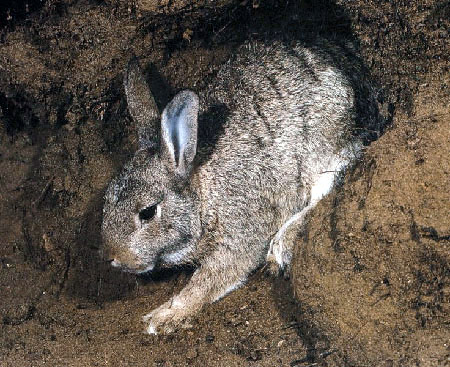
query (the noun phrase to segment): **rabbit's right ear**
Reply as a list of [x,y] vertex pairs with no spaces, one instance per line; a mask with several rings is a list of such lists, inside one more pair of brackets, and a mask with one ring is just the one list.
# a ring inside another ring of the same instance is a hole
[[133,56],[129,62],[124,77],[124,85],[129,111],[131,115],[137,124],[139,137],[139,146],[155,146],[158,142],[158,135],[159,131],[158,126],[160,115],[153,96],[145,79],[138,62],[136,56]]
[[199,101],[197,96],[193,91],[186,90],[177,94],[164,110],[162,114],[161,123],[161,143],[162,155],[169,169],[182,179],[187,179],[191,171],[194,158],[196,154],[197,144],[197,125],[199,105]]

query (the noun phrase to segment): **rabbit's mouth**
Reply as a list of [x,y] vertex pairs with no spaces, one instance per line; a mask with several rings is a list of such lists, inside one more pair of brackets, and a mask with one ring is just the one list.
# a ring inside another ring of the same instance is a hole
[[126,265],[115,259],[111,261],[111,265],[116,268],[120,268],[122,271],[130,273],[139,274],[144,274],[150,272],[155,269],[155,264],[153,263],[140,266],[136,267],[130,267]]
[[134,273],[139,274],[143,274],[153,271],[155,268],[155,263],[154,265],[153,263],[149,265],[142,270],[138,270]]

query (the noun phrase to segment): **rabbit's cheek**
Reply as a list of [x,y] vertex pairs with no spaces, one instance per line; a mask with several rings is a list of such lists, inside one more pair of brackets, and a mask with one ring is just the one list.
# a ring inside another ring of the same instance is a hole
[[162,260],[167,264],[171,265],[175,265],[183,262],[188,256],[192,251],[192,247],[185,247],[176,251],[163,255]]

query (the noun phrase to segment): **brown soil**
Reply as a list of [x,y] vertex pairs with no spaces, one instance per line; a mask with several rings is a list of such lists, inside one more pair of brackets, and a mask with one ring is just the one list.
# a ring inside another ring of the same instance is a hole
[[[450,366],[449,268],[450,209],[449,39],[450,4],[446,1],[431,0],[413,1],[231,1],[167,1],[145,0],[127,1],[49,0],[42,6],[31,6],[29,13],[4,21],[3,7],[0,12],[0,23],[6,25],[0,35],[0,313],[0,366],[389,366]],[[305,232],[300,235],[290,281],[267,277],[263,269],[257,272],[246,286],[203,310],[191,328],[166,336],[146,336],[139,318],[169,297],[187,281],[189,273],[158,274],[150,278],[139,278],[112,270],[97,258],[103,192],[108,182],[135,149],[135,128],[127,112],[121,82],[123,67],[134,52],[140,59],[160,107],[180,88],[200,89],[240,43],[249,38],[312,37],[316,35],[355,41],[373,79],[384,91],[379,100],[392,124],[383,136],[369,147],[364,159],[347,175],[342,186],[325,199],[312,214]]]

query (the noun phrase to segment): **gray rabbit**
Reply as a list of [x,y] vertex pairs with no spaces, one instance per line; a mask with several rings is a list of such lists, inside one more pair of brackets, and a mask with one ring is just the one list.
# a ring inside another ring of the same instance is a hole
[[[182,291],[144,317],[148,333],[170,332],[187,324],[188,320],[207,303],[214,302],[243,284],[250,273],[266,262],[280,270],[289,269],[295,237],[307,214],[333,187],[339,174],[358,157],[371,132],[377,128],[375,119],[357,120],[358,103],[370,113],[375,107],[374,97],[366,89],[356,62],[352,60],[349,49],[318,41],[307,47],[299,41],[273,42],[247,42],[222,68],[211,86],[197,95],[187,90],[179,92],[160,114],[135,57],[131,60],[125,73],[124,84],[129,110],[139,129],[139,149],[117,178],[111,181],[105,195],[102,230],[105,257],[115,266],[134,273],[144,273],[155,269],[188,264],[197,266],[190,281]],[[364,90],[362,103],[355,94]],[[215,135],[209,132],[217,127]]]

